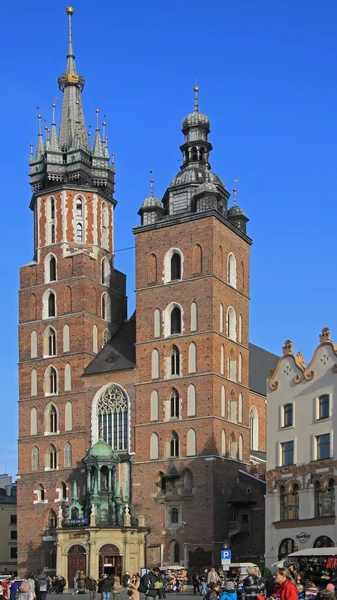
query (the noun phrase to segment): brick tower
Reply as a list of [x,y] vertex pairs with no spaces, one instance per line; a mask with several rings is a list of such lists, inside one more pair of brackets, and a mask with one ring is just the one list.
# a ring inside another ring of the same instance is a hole
[[140,209],[141,223],[135,230],[136,240],[137,336],[136,355],[137,369],[135,409],[135,456],[133,476],[133,504],[140,508],[152,530],[148,538],[149,564],[187,564],[191,567],[219,563],[224,540],[231,537],[228,508],[228,489],[235,487],[239,469],[250,460],[249,414],[249,349],[248,344],[250,239],[246,234],[247,217],[235,203],[228,209],[229,194],[220,178],[210,170],[209,157],[212,147],[208,139],[210,124],[207,116],[198,111],[198,88],[195,88],[195,110],[185,118],[182,125],[184,140],[181,149],[183,160],[181,170],[174,178],[161,201],[153,197],[153,181],[150,195]]
[[19,569],[55,568],[55,550],[53,542],[58,508],[76,496],[73,485],[84,465],[82,461],[91,442],[90,431],[91,398],[88,408],[82,372],[126,318],[125,276],[113,268],[114,165],[110,162],[103,122],[103,138],[100,132],[98,109],[95,137],[92,148],[86,131],[81,96],[85,81],[76,71],[72,39],[72,9],[68,7],[69,35],[66,72],[59,77],[58,83],[63,95],[60,129],[57,133],[54,104],[52,123],[44,141],[40,114],[36,153],[30,155],[30,177],[33,194],[30,207],[34,214],[34,260],[21,268],[20,283],[19,334],[20,343],[19,370],[20,399],[19,406],[19,452],[18,519]]

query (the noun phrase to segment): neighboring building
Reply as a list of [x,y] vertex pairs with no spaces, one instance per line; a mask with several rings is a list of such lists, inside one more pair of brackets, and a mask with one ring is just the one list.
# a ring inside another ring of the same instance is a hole
[[266,530],[265,558],[267,567],[290,553],[305,548],[337,546],[337,527],[335,513],[335,488],[337,477],[337,442],[335,432],[337,425],[336,401],[335,394],[337,387],[337,345],[330,340],[330,330],[324,327],[320,336],[320,343],[314,352],[311,362],[306,366],[301,351],[294,355],[291,341],[286,341],[283,350],[283,355],[280,359],[274,373],[270,379],[267,397],[267,461]]
[[1,474],[0,477],[0,574],[4,573],[17,574],[17,530],[16,483],[12,483],[12,478],[6,474]]
[[[136,229],[136,314],[127,320],[125,276],[114,268],[114,167],[109,158],[105,134],[101,137],[98,116],[93,148],[88,144],[81,101],[84,79],[76,73],[71,34],[72,9],[67,9],[69,17],[69,43],[66,72],[58,79],[63,98],[60,131],[57,135],[55,113],[46,144],[39,128],[37,149],[30,159],[35,238],[34,260],[21,269],[20,308],[20,403],[18,508],[19,512],[19,570],[44,568],[61,571],[69,582],[78,566],[97,576],[99,568],[137,571],[145,564],[183,564],[187,566],[219,564],[222,544],[231,542],[235,558],[258,558],[264,549],[248,536],[246,511],[233,513],[233,491],[244,470],[260,474],[265,458],[265,382],[275,364],[275,356],[248,344],[250,253],[251,241],[246,232],[247,217],[236,203],[228,209],[229,194],[220,178],[210,170],[209,118],[199,112],[197,87],[195,91],[195,110],[183,120],[182,166],[160,201],[153,196],[153,188],[140,209],[141,223]],[[248,504],[251,523],[260,515],[259,527],[262,532],[264,520],[262,512],[263,484],[256,476],[256,485],[243,484]],[[145,524],[150,529],[144,558]]]

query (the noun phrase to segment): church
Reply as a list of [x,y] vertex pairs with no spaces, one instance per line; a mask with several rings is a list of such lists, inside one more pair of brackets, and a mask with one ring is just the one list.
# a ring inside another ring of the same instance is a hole
[[175,565],[193,568],[220,564],[221,548],[230,546],[234,559],[258,562],[264,550],[264,476],[266,436],[266,381],[278,358],[248,341],[250,249],[246,214],[237,204],[234,189],[233,202],[220,176],[211,171],[210,121],[199,109],[199,89],[194,87],[194,109],[182,121],[182,165],[160,200],[152,191],[139,207],[139,225],[135,227],[136,313],[127,317],[126,276],[114,266],[115,170],[98,109],[96,130],[92,140],[87,132],[81,97],[86,82],[76,69],[72,31],[74,9],[68,6],[68,47],[65,72],[57,79],[63,96],[60,124],[56,125],[55,106],[51,125],[44,138],[39,114],[37,146],[30,153],[31,209],[34,215],[34,257],[21,268],[19,300],[19,393],[18,564],[20,573],[41,569],[64,576],[71,588],[77,568],[97,578],[102,572],[139,572],[143,567]]

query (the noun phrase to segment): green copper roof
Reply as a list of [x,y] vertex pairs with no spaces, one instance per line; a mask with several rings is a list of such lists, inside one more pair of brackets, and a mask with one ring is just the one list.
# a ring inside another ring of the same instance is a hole
[[119,460],[119,458],[110,445],[101,437],[98,440],[87,453],[87,458],[91,457],[102,458],[107,458],[112,459]]

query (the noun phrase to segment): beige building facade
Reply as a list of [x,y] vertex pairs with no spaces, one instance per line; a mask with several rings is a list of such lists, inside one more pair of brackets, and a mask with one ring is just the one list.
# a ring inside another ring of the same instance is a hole
[[6,573],[17,574],[17,516],[16,483],[12,483],[12,478],[5,473],[0,476],[0,573]]

